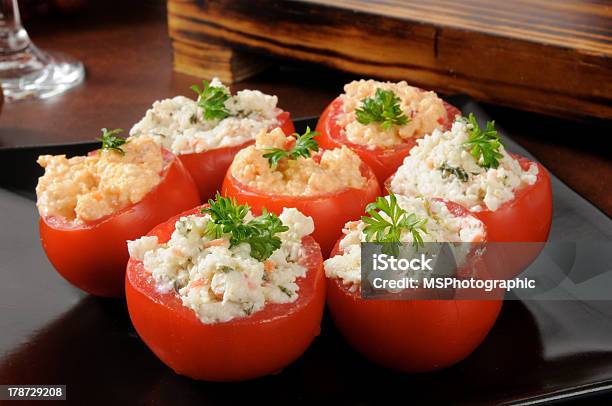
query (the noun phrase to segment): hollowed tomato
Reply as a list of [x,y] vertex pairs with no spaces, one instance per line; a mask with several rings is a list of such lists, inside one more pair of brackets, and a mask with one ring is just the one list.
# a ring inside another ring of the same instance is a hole
[[365,207],[381,193],[379,184],[376,177],[372,171],[366,164],[362,164],[361,171],[366,180],[366,186],[362,189],[348,188],[338,192],[324,195],[308,196],[273,195],[250,188],[239,181],[228,170],[222,188],[222,195],[233,197],[241,204],[247,204],[257,211],[266,209],[279,215],[285,207],[295,207],[304,214],[312,217],[315,225],[315,230],[313,234],[314,239],[320,244],[322,253],[326,256],[331,250],[345,223],[361,216],[365,212]]
[[[383,182],[396,171],[410,151],[416,144],[418,137],[411,137],[401,144],[392,148],[379,148],[369,149],[367,146],[353,143],[348,140],[343,127],[338,124],[338,117],[342,112],[343,100],[339,97],[331,102],[322,114],[315,130],[321,134],[317,137],[317,141],[322,148],[331,149],[345,145],[359,155],[363,161],[371,167],[381,183]],[[450,129],[455,116],[462,113],[455,107],[445,102],[444,103],[447,113],[447,120],[440,123],[444,130]]]
[[60,275],[77,287],[93,295],[112,297],[122,296],[124,292],[125,266],[129,258],[126,241],[137,238],[145,234],[154,226],[176,214],[201,203],[192,178],[179,160],[168,152],[164,150],[164,157],[167,162],[160,183],[139,202],[98,220],[78,224],[60,217],[46,217],[40,219],[39,226],[42,245],[50,261]]
[[[145,270],[141,261],[130,259],[127,267],[126,280],[126,295],[129,313],[136,330],[145,343],[162,361],[176,372],[195,379],[211,381],[231,381],[251,379],[276,372],[287,366],[301,355],[319,333],[325,297],[325,285],[320,248],[311,236],[303,238],[304,255],[301,262],[308,269],[305,277],[297,279],[299,297],[295,302],[283,304],[267,303],[263,309],[248,316],[221,323],[205,324],[198,319],[194,311],[184,306],[175,292],[161,293],[156,289],[153,279]],[[176,216],[152,230],[148,235],[156,235],[161,242],[168,241],[174,229],[175,221],[181,216]],[[181,214],[184,215],[199,213],[200,207]]]
[[[214,149],[197,153],[185,154],[179,155],[180,160],[190,173],[194,180],[198,188],[201,200],[206,201],[214,196],[221,186],[225,174],[237,152],[246,147],[254,143],[254,139],[245,143],[235,146]],[[286,135],[294,133],[295,129],[289,112],[282,111],[277,115],[278,125]]]
[[[338,278],[327,278],[327,304],[335,324],[347,341],[352,347],[371,361],[393,369],[405,372],[424,372],[445,368],[462,360],[472,353],[484,339],[496,321],[502,305],[503,292],[496,290],[490,292],[476,291],[458,292],[449,296],[443,291],[438,292],[437,297],[448,297],[448,300],[430,300],[433,292],[417,291],[407,297],[415,298],[422,297],[427,299],[395,300],[362,299],[359,288],[353,291]],[[448,206],[452,213],[458,216],[470,216],[469,212],[460,206],[447,201]],[[487,279],[487,271],[482,262],[473,263],[478,270],[478,278]],[[338,241],[333,250],[331,256],[341,254]],[[457,269],[457,275],[461,276],[462,271]],[[470,300],[477,297],[484,300]]]
[[549,173],[541,164],[513,154],[512,156],[517,159],[523,170],[528,170],[532,164],[536,164],[538,168],[538,173],[536,181],[533,185],[528,185],[516,191],[513,199],[502,204],[497,210],[493,211],[484,208],[480,211],[472,213],[487,225],[488,241],[493,242],[545,242],[548,237],[552,220],[552,193]]

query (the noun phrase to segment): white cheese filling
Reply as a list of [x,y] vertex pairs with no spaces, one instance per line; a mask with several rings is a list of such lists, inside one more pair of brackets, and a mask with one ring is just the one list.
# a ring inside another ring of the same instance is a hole
[[[485,228],[479,220],[472,216],[458,216],[449,211],[445,203],[440,201],[421,198],[396,195],[398,205],[409,214],[413,213],[420,219],[426,219],[425,227],[428,233],[421,233],[424,243],[439,242],[479,242],[485,239]],[[352,291],[356,290],[361,283],[361,242],[365,242],[366,238],[363,230],[366,224],[361,221],[354,221],[346,224],[343,230],[345,235],[339,244],[342,254],[327,259],[324,263],[325,273],[328,278],[338,278],[342,279],[343,284],[351,286]],[[401,235],[401,242],[410,244],[414,242],[412,232],[404,230]],[[465,256],[470,248],[469,245],[458,245],[455,256]],[[385,213],[379,212],[381,216],[388,219]]]
[[[371,149],[378,148],[389,148],[402,144],[407,139],[414,137],[420,137],[427,134],[438,128],[442,128],[443,124],[454,117],[448,118],[443,101],[433,92],[420,89],[409,85],[404,81],[396,83],[371,80],[361,80],[352,82],[344,86],[345,93],[340,96],[343,103],[343,113],[338,118],[338,124],[344,127],[346,138],[353,143],[366,146]],[[375,97],[377,89],[392,91],[400,100],[399,105],[404,115],[410,120],[402,126],[394,125],[385,131],[378,123],[362,124],[356,120],[355,109],[363,107],[363,99]]]
[[[183,154],[198,153],[209,150],[220,148],[240,145],[255,139],[256,134],[263,130],[268,130],[278,125],[277,97],[265,94],[256,90],[241,90],[224,103],[231,116],[221,120],[205,120],[202,109],[198,106],[197,101],[183,96],[176,97],[155,102],[145,115],[130,131],[131,136],[151,135],[159,143],[176,154]],[[216,78],[211,81],[210,86],[227,88]]]
[[450,131],[443,132],[439,130],[417,141],[417,145],[410,152],[394,176],[391,183],[391,191],[400,194],[443,198],[464,205],[472,211],[488,210],[495,211],[504,203],[513,199],[515,190],[535,183],[537,179],[538,165],[532,164],[527,171],[523,170],[518,161],[509,155],[502,145],[498,151],[504,156],[500,159],[499,167],[486,169],[480,166],[476,160],[463,144],[468,141],[471,125],[462,120],[457,120]]
[[[127,243],[131,258],[143,261],[145,271],[150,272],[158,290],[163,293],[175,291],[185,306],[193,310],[203,323],[225,322],[235,318],[245,317],[263,309],[266,303],[287,303],[296,301],[300,292],[296,279],[305,277],[307,269],[299,263],[303,255],[302,237],[311,234],[314,230],[313,218],[305,216],[295,208],[285,208],[279,218],[289,230],[279,234],[281,245],[267,260],[261,262],[250,256],[250,247],[246,242],[230,248],[229,238],[209,239],[205,233],[210,215],[192,215],[180,218],[176,223],[175,230],[167,243],[159,244],[156,236],[147,236]],[[249,213],[245,219],[245,223],[254,217]]]

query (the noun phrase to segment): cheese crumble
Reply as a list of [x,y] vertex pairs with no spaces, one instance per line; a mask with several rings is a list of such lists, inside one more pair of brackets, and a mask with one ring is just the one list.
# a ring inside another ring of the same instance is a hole
[[[230,116],[221,120],[205,120],[202,109],[198,106],[197,101],[183,96],[176,97],[155,102],[145,115],[130,131],[131,136],[153,135],[155,140],[177,155],[203,152],[208,150],[239,145],[252,141],[260,130],[274,128],[278,123],[277,116],[279,112],[277,105],[278,100],[276,96],[267,95],[257,90],[242,90],[229,98],[225,103],[225,108],[229,111]],[[228,88],[216,78],[211,81],[210,86],[224,88],[229,92]]]
[[477,161],[463,144],[468,141],[471,125],[462,119],[454,123],[451,130],[444,132],[437,130],[431,135],[417,141],[417,145],[410,152],[391,181],[391,191],[398,194],[415,195],[444,198],[466,206],[472,211],[480,211],[484,209],[495,211],[504,203],[514,198],[514,191],[523,187],[534,184],[537,179],[538,165],[532,164],[527,171],[523,170],[518,161],[509,155],[502,145],[498,151],[503,154],[498,168],[486,169],[478,165]]
[[44,175],[40,177],[36,188],[38,209],[41,217],[62,217],[68,220],[79,222],[94,221],[140,201],[161,181],[161,174],[164,168],[164,160],[161,148],[150,138],[141,138],[131,139],[121,147],[126,154],[111,150],[100,150],[87,156],[79,156],[68,158],[64,155],[44,155],[39,157],[37,162],[45,169]]
[[[143,261],[145,271],[152,275],[158,291],[163,293],[174,292],[180,297],[183,305],[193,310],[203,323],[223,322],[253,314],[263,309],[267,303],[286,303],[295,302],[299,296],[299,287],[295,280],[305,277],[307,269],[299,263],[304,256],[301,238],[314,232],[313,220],[293,208],[285,208],[279,217],[282,223],[290,229],[279,234],[281,245],[267,260],[261,262],[250,256],[250,246],[246,242],[230,248],[229,238],[209,239],[206,234],[207,223],[211,220],[209,215],[193,215],[182,217],[175,223],[175,230],[167,243],[159,244],[156,236],[147,236],[127,243],[131,258]],[[250,211],[244,222],[254,219]]]
[[[443,102],[434,92],[426,91],[409,85],[404,81],[396,83],[371,80],[361,80],[352,82],[344,86],[345,93],[340,96],[343,103],[343,113],[338,116],[338,124],[344,128],[346,138],[353,143],[366,146],[371,149],[378,148],[388,148],[396,146],[413,137],[419,137],[429,134],[438,128],[442,128],[443,124],[454,117],[447,117],[447,112]],[[407,124],[400,126],[394,125],[385,131],[378,123],[372,123],[365,125],[357,122],[354,109],[361,108],[364,99],[374,97],[377,89],[392,91],[400,100],[400,107],[402,111],[409,119]]]
[[[396,195],[398,205],[409,214],[413,213],[420,219],[426,219],[426,225],[427,233],[421,233],[424,242],[449,242],[453,243],[464,242],[482,242],[485,236],[485,228],[479,220],[472,216],[458,216],[449,211],[445,203],[441,201]],[[354,221],[346,224],[343,231],[345,235],[339,244],[342,254],[327,259],[324,263],[325,273],[328,278],[340,278],[345,285],[351,285],[354,290],[361,284],[361,242],[365,242],[366,238],[363,230],[366,224],[361,221]],[[400,239],[402,243],[413,243],[413,234],[407,230],[403,230]],[[383,218],[389,218],[385,213],[379,212]],[[459,247],[459,250],[463,250],[467,247]]]
[[279,148],[284,149],[295,139],[286,135],[278,128],[270,132],[261,131],[256,138],[256,144],[240,151],[235,157],[230,169],[232,175],[242,183],[253,189],[276,195],[309,196],[332,193],[349,188],[359,189],[364,187],[367,181],[361,174],[361,160],[356,154],[345,146],[331,150],[320,151],[309,158],[300,157],[294,160],[282,159],[276,168],[271,168],[268,159],[262,156],[267,153],[269,148]]

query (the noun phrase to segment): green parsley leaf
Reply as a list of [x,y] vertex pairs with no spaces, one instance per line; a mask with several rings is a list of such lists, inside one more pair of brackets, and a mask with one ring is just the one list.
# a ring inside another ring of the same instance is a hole
[[499,150],[502,144],[495,127],[495,122],[491,121],[487,122],[485,131],[480,128],[473,113],[470,114],[467,120],[472,127],[469,131],[469,140],[463,144],[477,161],[478,165],[486,169],[494,168],[498,168],[500,159],[503,158],[503,155]]
[[203,80],[203,89],[196,85],[189,87],[198,94],[197,104],[203,111],[203,116],[205,120],[221,120],[231,115],[225,106],[225,103],[231,96],[225,87],[210,86],[209,82]]
[[408,123],[409,119],[402,111],[400,107],[400,98],[393,92],[389,90],[384,90],[378,87],[374,98],[367,98],[362,101],[362,107],[355,110],[356,118],[359,123],[366,125],[374,122],[379,123],[382,128],[386,130],[390,128],[394,125],[402,126]]
[[[386,253],[395,256],[399,255],[400,238],[403,231],[407,230],[411,232],[413,239],[413,245],[417,248],[424,245],[421,233],[427,233],[425,226],[427,219],[418,219],[414,213],[408,213],[400,207],[394,194],[390,192],[388,201],[385,197],[377,197],[375,202],[371,203],[366,207],[366,211],[369,216],[362,216],[361,220],[366,224],[363,230],[367,242],[389,243],[384,245],[389,248]],[[381,212],[385,214],[388,218],[382,217]]]
[[216,197],[208,201],[210,207],[202,209],[202,213],[209,214],[212,220],[207,223],[206,235],[212,238],[220,238],[225,235],[229,235],[230,247],[236,246],[242,243],[248,243],[251,249],[250,256],[262,262],[270,257],[281,245],[281,240],[276,234],[289,230],[275,214],[268,212],[264,209],[261,215],[245,223],[245,218],[249,210],[249,205],[238,205],[235,198],[223,197],[217,192]]
[[311,152],[319,152],[319,146],[314,137],[319,135],[317,131],[312,132],[308,126],[306,131],[302,136],[297,133],[292,134],[296,139],[295,143],[291,150],[288,151],[280,148],[271,148],[265,149],[269,151],[262,156],[268,159],[271,168],[276,168],[281,159],[285,158],[293,160],[297,159],[299,157],[307,158],[311,156]]
[[[235,198],[231,198],[223,197],[217,192],[215,199],[209,199],[209,203],[210,207],[202,209],[202,213],[210,214],[212,221],[208,222],[206,233],[210,238],[220,238],[225,234],[231,234],[243,232],[244,219],[249,210],[249,206],[245,205],[238,205]],[[238,237],[241,238],[242,234]]]
[[98,138],[97,140],[102,142],[102,149],[111,150],[115,151],[124,156],[125,151],[120,147],[128,142],[126,138],[115,136],[120,133],[124,130],[119,128],[110,131],[106,128],[102,128],[102,137]]
[[281,247],[281,240],[276,234],[289,230],[275,214],[269,213],[264,209],[262,215],[251,220],[247,225],[250,231],[247,240],[251,248],[251,256],[259,261],[263,261],[271,256],[273,252]]

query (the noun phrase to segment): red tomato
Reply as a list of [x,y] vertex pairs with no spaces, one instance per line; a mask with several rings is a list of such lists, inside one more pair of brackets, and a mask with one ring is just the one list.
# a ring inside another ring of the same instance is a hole
[[[518,190],[513,199],[501,205],[496,211],[484,210],[473,213],[487,226],[489,241],[493,243],[488,246],[487,259],[489,263],[488,268],[493,269],[495,278],[512,279],[528,267],[538,256],[542,250],[548,238],[552,220],[552,193],[549,174],[541,164],[535,163],[538,167],[538,175],[535,183]],[[514,158],[518,160],[523,170],[528,170],[533,162],[525,158],[513,154]]]
[[327,305],[336,325],[351,346],[367,358],[374,362],[390,368],[405,372],[424,372],[445,368],[465,359],[484,339],[497,319],[502,304],[502,300],[416,300],[410,301],[362,300],[358,292],[351,292],[337,279],[328,280]]
[[366,205],[373,201],[381,193],[379,184],[372,170],[367,165],[362,164],[361,173],[367,180],[366,186],[362,189],[348,188],[339,192],[324,195],[310,196],[300,196],[272,195],[251,189],[232,176],[229,170],[223,183],[222,195],[233,197],[241,204],[248,204],[256,211],[260,211],[265,208],[269,211],[280,214],[285,207],[295,207],[304,214],[313,218],[315,229],[312,235],[320,245],[323,255],[327,255],[331,250],[345,223],[361,216],[364,212]]
[[[390,148],[382,148],[368,149],[367,146],[353,143],[348,140],[344,132],[344,128],[337,124],[338,117],[342,112],[342,101],[339,97],[332,101],[322,114],[315,130],[321,134],[316,139],[320,146],[327,149],[331,149],[345,145],[351,149],[360,156],[362,160],[372,168],[378,178],[379,182],[383,182],[396,171],[410,151],[416,144],[418,137],[412,137],[408,139],[400,145]],[[443,103],[447,111],[447,120],[441,123],[444,130],[450,129],[454,120],[455,115],[461,115],[461,112],[455,107],[445,102]]]
[[[179,155],[180,160],[190,173],[199,189],[200,197],[203,202],[213,197],[220,188],[225,174],[237,152],[246,147],[254,143],[254,139],[240,145],[214,149],[198,153],[186,154]],[[295,129],[289,113],[281,110],[277,117],[280,127],[286,135],[293,134]]]
[[51,263],[64,278],[77,287],[93,295],[111,297],[122,296],[124,292],[124,282],[125,266],[129,258],[126,241],[135,239],[143,235],[156,225],[174,215],[200,203],[197,189],[190,175],[177,158],[164,150],[165,159],[169,162],[166,166],[161,182],[139,202],[98,220],[76,225],[62,218],[54,217],[41,218],[39,224],[42,245]]
[[503,204],[495,211],[485,209],[473,214],[487,225],[488,240],[492,242],[545,242],[548,237],[552,220],[552,193],[549,173],[543,166],[526,158],[512,154],[514,158],[518,160],[523,170],[528,170],[531,164],[535,163],[538,168],[537,180],[533,185],[529,185],[516,191],[513,199]]
[[[406,372],[425,372],[448,367],[467,357],[484,339],[496,321],[502,305],[503,294],[499,290],[489,293],[477,293],[487,295],[488,300],[363,300],[358,288],[354,293],[337,278],[327,278],[327,305],[337,327],[352,347],[372,361],[393,369]],[[467,210],[448,201],[449,208],[455,215],[464,216],[470,215]],[[475,292],[459,293],[454,297],[474,297]],[[338,240],[331,256],[341,253]],[[483,277],[486,270],[479,267],[479,275]],[[418,292],[412,297],[420,296]]]
[[[299,287],[299,297],[294,303],[278,304],[269,303],[261,310],[249,316],[221,323],[205,324],[198,319],[194,311],[184,306],[176,293],[161,293],[155,288],[154,281],[145,270],[141,261],[130,259],[127,267],[126,282],[126,296],[130,317],[139,335],[151,350],[167,365],[179,374],[195,379],[213,381],[230,381],[250,379],[277,372],[288,365],[300,356],[319,333],[325,297],[325,283],[320,249],[312,237],[308,236],[303,239],[305,253],[301,263],[308,268],[306,277],[296,280]],[[152,230],[148,235],[155,235],[163,242],[169,241],[175,222],[181,216],[176,216]],[[200,213],[199,207],[181,215]]]

